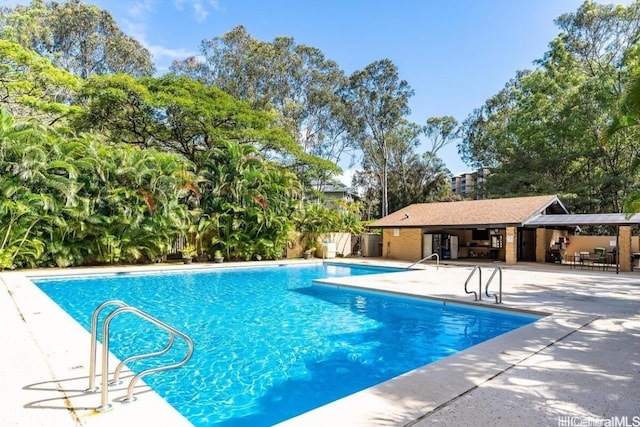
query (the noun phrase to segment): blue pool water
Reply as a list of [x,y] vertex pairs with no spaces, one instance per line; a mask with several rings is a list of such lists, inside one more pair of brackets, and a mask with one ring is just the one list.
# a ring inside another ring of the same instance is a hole
[[[105,300],[119,299],[146,312],[190,335],[195,343],[193,359],[181,369],[145,376],[145,381],[196,426],[265,426],[274,424],[386,380],[536,320],[530,316],[521,316],[490,310],[481,310],[415,298],[405,298],[377,293],[342,290],[328,286],[311,286],[312,279],[387,272],[392,270],[326,264],[213,270],[140,275],[136,274],[33,280],[40,288],[89,331],[92,311]],[[166,333],[132,315],[124,314],[114,319],[111,329],[111,351],[120,358],[160,349],[166,342]],[[187,346],[177,341],[175,349],[163,358],[179,361]],[[128,367],[137,372],[155,365],[148,362],[131,363]]]

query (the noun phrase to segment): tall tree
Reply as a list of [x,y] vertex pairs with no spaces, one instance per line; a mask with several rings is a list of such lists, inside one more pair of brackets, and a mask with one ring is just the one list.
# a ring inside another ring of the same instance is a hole
[[[247,103],[253,108],[271,110],[280,113],[276,123],[290,132],[305,152],[337,164],[344,154],[352,152],[355,148],[353,141],[348,138],[344,123],[344,110],[336,93],[345,81],[345,76],[336,63],[325,58],[321,51],[315,48],[297,44],[292,37],[277,37],[271,42],[260,41],[253,38],[243,26],[238,26],[222,36],[202,41],[201,46],[203,61],[193,57],[174,63],[171,69],[176,73],[189,76],[209,86],[214,86]],[[297,175],[305,181],[326,179],[337,172],[338,168],[314,167],[295,167]]]
[[159,78],[150,77],[138,79],[125,75],[95,76],[87,82],[80,94],[80,102],[86,109],[78,114],[74,123],[77,129],[84,131],[96,130],[105,134],[113,141],[158,148],[179,153],[200,166],[210,150],[231,141],[257,146],[265,157],[292,159],[288,166],[313,162],[320,167],[335,168],[332,163],[319,160],[305,153],[288,132],[279,127],[272,114],[252,109],[249,105],[232,97],[218,88],[208,87],[188,77],[168,74]]
[[364,162],[380,172],[381,186],[381,216],[385,217],[388,213],[388,177],[391,136],[394,130],[399,126],[402,119],[410,113],[408,102],[409,98],[413,95],[413,91],[407,82],[399,79],[397,67],[388,59],[384,59],[372,63],[363,70],[356,71],[350,76],[348,85],[341,92],[343,100],[350,113],[347,117],[356,119],[349,123],[351,137],[358,142],[364,155]]
[[600,5],[588,0],[574,13],[562,15],[555,21],[562,31],[550,44],[549,50],[534,71],[521,71],[500,92],[471,114],[463,124],[463,137],[459,149],[466,161],[477,167],[494,167],[486,182],[489,195],[557,193],[572,201],[569,207],[577,212],[608,212],[621,210],[621,202],[633,184],[630,169],[635,150],[629,135],[621,134],[608,138],[608,129],[620,103],[623,86],[629,77],[629,70],[635,56],[634,51],[640,36],[640,1],[627,6]]
[[439,150],[448,145],[456,138],[459,130],[458,126],[458,122],[453,116],[443,116],[441,117],[431,117],[427,119],[427,123],[424,127],[424,132],[426,136],[431,144],[430,153],[436,155]]
[[449,183],[448,172],[443,163],[432,150],[425,152],[421,157],[416,151],[419,146],[419,134],[424,130],[419,125],[403,121],[389,136],[389,150],[390,154],[389,167],[389,211],[393,212],[410,204],[438,201],[446,196]]
[[362,203],[361,215],[364,221],[368,221],[377,218],[380,211],[380,196],[381,194],[379,182],[379,178],[373,169],[369,168],[365,165],[362,170],[355,171],[352,181],[352,188],[360,194],[360,199]]
[[[633,145],[635,152],[631,171],[634,176],[637,176],[640,166],[640,146],[637,142],[640,138],[640,62],[639,60],[634,68],[634,71],[624,91],[623,101],[621,104],[619,113],[611,125],[609,132],[609,137],[617,137],[623,135],[636,141]],[[635,213],[640,212],[640,181],[636,181],[635,185],[631,188],[628,196],[624,202],[624,212],[631,213]]]
[[64,2],[45,2],[41,0],[33,0],[29,6],[16,6],[12,8],[4,8],[0,13],[0,38],[11,40],[37,52],[57,66],[83,78],[87,78],[93,75],[123,73],[135,76],[150,75],[155,71],[150,53],[136,40],[126,35],[119,29],[112,16],[106,11],[95,6],[83,3],[78,0],[71,0]]

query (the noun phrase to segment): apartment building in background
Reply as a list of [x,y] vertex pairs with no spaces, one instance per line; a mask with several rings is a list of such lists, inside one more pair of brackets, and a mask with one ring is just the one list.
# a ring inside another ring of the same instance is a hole
[[481,169],[471,172],[467,172],[454,176],[451,180],[451,193],[454,198],[460,200],[481,200],[485,199],[485,186],[484,188],[485,179],[489,171],[486,169]]

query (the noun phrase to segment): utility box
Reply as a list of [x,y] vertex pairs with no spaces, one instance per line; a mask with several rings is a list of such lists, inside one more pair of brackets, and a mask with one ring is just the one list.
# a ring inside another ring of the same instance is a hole
[[336,244],[332,242],[327,242],[329,243],[324,243],[325,249],[324,247],[325,253],[325,257],[329,259],[335,258],[336,256],[337,249],[336,248]]
[[361,236],[361,250],[362,256],[367,257],[381,257],[382,255],[381,245],[382,241],[381,239],[381,235],[376,233],[363,233]]

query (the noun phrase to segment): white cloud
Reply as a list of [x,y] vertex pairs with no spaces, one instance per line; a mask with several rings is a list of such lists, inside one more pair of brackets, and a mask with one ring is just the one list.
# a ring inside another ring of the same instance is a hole
[[209,4],[211,5],[213,9],[217,11],[221,11],[222,9],[222,8],[218,0],[209,0]]
[[144,24],[143,20],[138,20],[132,21],[128,19],[125,19],[122,24],[124,28],[123,29],[124,32],[135,39],[148,48],[146,29],[146,25]]
[[126,33],[140,42],[143,46],[149,50],[156,64],[157,71],[168,71],[168,67],[173,60],[180,60],[197,54],[196,52],[183,48],[174,49],[159,45],[149,42],[146,30],[146,26],[142,20],[136,21],[125,20],[123,24],[126,28]]
[[145,44],[145,46],[151,53],[155,59],[160,59],[160,58],[173,60],[177,59],[181,60],[191,56],[194,56],[196,53],[187,49],[181,48],[177,49],[173,49],[162,46]]
[[194,11],[196,14],[196,19],[198,22],[202,22],[206,20],[208,13],[206,9],[202,4],[200,1],[194,1],[193,6]]
[[145,18],[148,13],[153,11],[153,4],[154,4],[153,0],[145,0],[141,1],[135,1],[127,10],[128,14],[132,17],[140,19]]
[[182,11],[185,9],[185,5],[190,5],[193,10],[195,14],[196,21],[200,22],[204,22],[207,18],[209,14],[209,9],[215,10],[217,11],[222,9],[218,0],[173,0],[174,5],[178,10]]

